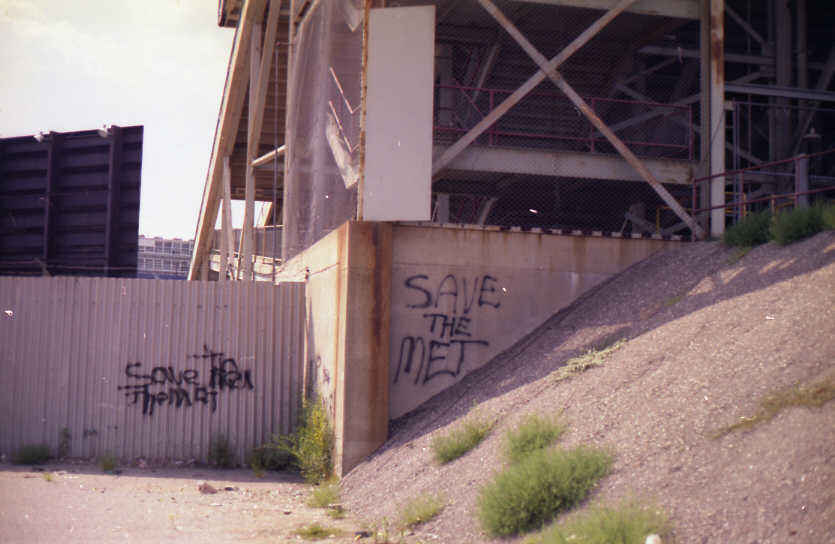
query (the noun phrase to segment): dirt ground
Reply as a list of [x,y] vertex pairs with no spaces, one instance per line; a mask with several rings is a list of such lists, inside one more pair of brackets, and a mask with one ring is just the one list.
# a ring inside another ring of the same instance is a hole
[[[259,543],[296,542],[301,540],[292,532],[300,527],[314,523],[342,529],[345,534],[338,538],[328,538],[326,542],[353,542],[359,526],[351,519],[334,520],[327,516],[325,510],[305,506],[311,487],[292,474],[268,473],[261,479],[249,469],[221,470],[197,467],[173,468],[122,468],[121,475],[105,474],[93,463],[63,464],[44,464],[38,472],[27,466],[0,464],[0,543],[33,543],[190,542],[244,542]],[[204,495],[198,488],[204,481],[218,491]]]

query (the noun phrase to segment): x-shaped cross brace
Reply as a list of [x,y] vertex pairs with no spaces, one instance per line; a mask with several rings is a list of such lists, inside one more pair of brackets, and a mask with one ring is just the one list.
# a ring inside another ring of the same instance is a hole
[[704,237],[704,231],[698,224],[617,136],[593,111],[590,107],[563,78],[556,68],[561,64],[595,35],[614,18],[637,0],[622,0],[588,28],[561,52],[549,61],[536,49],[490,0],[477,0],[516,41],[541,69],[532,76],[497,107],[486,116],[474,127],[440,156],[433,166],[433,178],[437,176],[454,158],[510,109],[547,77],[551,80],[588,119],[622,156],[653,188],[678,217],[689,226],[695,236],[700,239]]

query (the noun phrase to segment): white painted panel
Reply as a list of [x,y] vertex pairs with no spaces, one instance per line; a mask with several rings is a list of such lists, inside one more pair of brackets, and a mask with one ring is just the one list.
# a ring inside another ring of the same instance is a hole
[[434,6],[372,9],[370,13],[369,29],[365,164],[362,200],[362,218],[367,221],[430,220],[435,10]]

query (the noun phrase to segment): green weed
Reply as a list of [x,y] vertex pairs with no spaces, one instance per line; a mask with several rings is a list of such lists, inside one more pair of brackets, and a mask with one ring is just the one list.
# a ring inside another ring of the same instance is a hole
[[247,458],[247,462],[257,476],[262,477],[265,471],[281,471],[290,468],[293,464],[294,456],[280,446],[279,438],[277,438],[268,443],[251,450]]
[[115,471],[119,465],[118,457],[109,452],[105,452],[97,457],[96,461],[97,465],[102,471],[107,473],[111,473]]
[[653,507],[645,507],[633,501],[626,501],[614,507],[598,506],[579,514],[567,522],[552,527],[525,540],[525,544],[644,544],[646,537],[651,534],[657,534],[665,543],[672,530],[669,518],[661,511]]
[[11,460],[15,464],[22,465],[26,464],[31,465],[45,464],[51,457],[51,454],[49,446],[45,444],[29,445],[24,445],[14,453]]
[[493,423],[480,416],[476,415],[469,415],[464,421],[445,434],[436,436],[432,441],[431,446],[436,459],[439,463],[444,464],[452,461],[462,456],[474,448],[491,432]]
[[52,482],[53,480],[53,474],[50,472],[43,472],[42,475],[43,479],[48,482]]
[[216,433],[212,438],[209,445],[208,458],[209,463],[217,468],[230,468],[234,466],[235,462],[235,456],[233,448],[228,439],[221,433]]
[[341,499],[340,490],[338,483],[335,479],[330,479],[315,486],[311,492],[307,502],[308,506],[315,508],[327,508],[333,504],[339,503]]
[[413,527],[429,521],[436,517],[440,513],[444,506],[444,501],[434,495],[428,494],[423,494],[411,500],[402,507],[399,513],[399,519],[401,527]]
[[302,527],[292,532],[304,540],[320,540],[328,538],[341,536],[344,532],[339,529],[321,525],[317,523],[313,523],[313,524]]
[[822,206],[816,204],[816,206],[797,208],[777,214],[774,218],[771,224],[771,234],[775,242],[781,245],[786,245],[811,236],[823,230]]
[[518,462],[521,458],[534,451],[545,448],[558,439],[565,432],[565,426],[559,422],[556,417],[544,418],[534,414],[525,417],[515,429],[509,430],[506,434],[504,448],[507,458],[512,462]]
[[608,473],[614,459],[610,452],[597,448],[580,446],[569,450],[541,450],[533,452],[517,463],[500,472],[481,490],[478,500],[478,515],[483,529],[492,536],[508,536],[540,528],[559,513],[572,507],[584,499],[596,482]]
[[771,239],[770,228],[772,215],[768,209],[760,212],[750,214],[742,219],[734,225],[725,229],[722,239],[725,245],[729,247],[752,247],[766,243]]
[[305,403],[297,430],[290,435],[280,437],[274,442],[274,447],[293,456],[295,466],[309,483],[317,484],[330,478],[333,472],[332,455],[334,444],[334,433],[323,404],[319,402]]
[[797,386],[771,394],[762,399],[757,413],[750,417],[741,417],[740,421],[720,429],[714,434],[714,438],[719,438],[737,430],[746,430],[771,420],[784,409],[795,407],[819,407],[835,398],[835,383],[831,380],[825,380],[807,388]]
[[570,359],[550,375],[556,381],[562,381],[576,374],[584,372],[590,368],[601,366],[607,357],[615,351],[621,348],[626,343],[626,339],[622,339],[609,346],[601,350],[591,349],[584,354]]

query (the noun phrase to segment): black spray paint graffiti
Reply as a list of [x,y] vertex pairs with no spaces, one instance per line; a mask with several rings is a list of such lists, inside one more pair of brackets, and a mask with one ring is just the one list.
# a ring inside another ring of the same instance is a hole
[[137,404],[141,402],[143,415],[153,415],[156,406],[168,405],[178,408],[182,406],[190,407],[197,403],[210,407],[212,414],[216,411],[218,394],[224,391],[254,390],[251,370],[240,370],[234,358],[226,357],[224,353],[211,350],[208,346],[204,346],[204,352],[200,354],[186,355],[187,359],[209,360],[210,366],[208,383],[201,382],[200,371],[194,368],[176,370],[171,366],[154,366],[149,373],[142,374],[142,362],[126,363],[125,374],[128,380],[139,382],[118,386],[117,390],[125,392],[130,404]]
[[[470,280],[449,274],[442,279],[434,290],[428,288],[429,275],[420,274],[408,277],[403,285],[410,290],[412,300],[406,304],[406,308],[417,310],[430,310],[420,313],[427,328],[425,335],[407,335],[401,339],[397,366],[393,382],[397,384],[402,374],[413,374],[413,384],[425,384],[439,376],[446,375],[454,378],[458,376],[472,348],[476,346],[490,346],[486,339],[472,337],[473,310],[477,308],[498,309],[500,305],[497,279],[489,275],[477,276]],[[452,308],[449,312],[430,311],[439,308]]]

